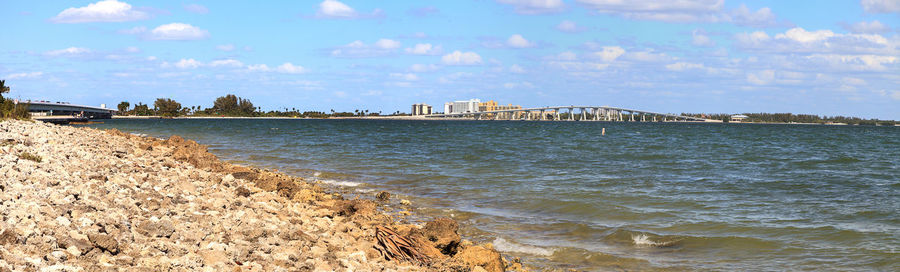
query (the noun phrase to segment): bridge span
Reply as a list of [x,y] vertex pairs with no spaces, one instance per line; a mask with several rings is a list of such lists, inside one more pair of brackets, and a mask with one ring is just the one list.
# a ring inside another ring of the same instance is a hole
[[721,122],[720,120],[716,120],[686,116],[607,106],[556,106],[554,107],[545,107],[501,110],[477,112],[426,115],[425,118],[472,118],[476,120],[510,120],[561,121],[628,121],[651,122]]

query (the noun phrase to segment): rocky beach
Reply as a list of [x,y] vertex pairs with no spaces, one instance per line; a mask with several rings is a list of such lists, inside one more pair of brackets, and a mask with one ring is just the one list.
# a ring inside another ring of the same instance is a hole
[[446,218],[438,218],[421,225],[404,223],[396,217],[404,212],[401,200],[383,191],[371,199],[347,199],[312,182],[275,171],[231,164],[221,161],[196,142],[173,136],[165,140],[128,134],[115,130],[101,130],[54,125],[37,122],[8,120],[0,122],[0,271],[100,271],[113,270],[146,271],[524,271],[519,261],[505,258],[489,244],[476,245],[459,237],[457,221]]

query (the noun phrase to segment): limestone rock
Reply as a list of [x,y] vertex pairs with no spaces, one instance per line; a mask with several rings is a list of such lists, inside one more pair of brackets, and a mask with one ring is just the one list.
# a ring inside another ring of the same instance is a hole
[[455,255],[453,258],[461,261],[471,266],[478,266],[489,272],[503,272],[504,270],[503,262],[500,253],[493,249],[493,247],[489,244],[481,245],[469,247],[464,249]]

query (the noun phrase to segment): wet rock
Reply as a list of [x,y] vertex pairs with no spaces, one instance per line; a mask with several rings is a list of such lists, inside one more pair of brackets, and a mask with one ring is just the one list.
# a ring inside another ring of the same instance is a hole
[[237,172],[232,174],[234,178],[247,180],[248,181],[253,181],[257,178],[258,174],[253,172],[247,171],[243,171],[245,172]]
[[390,199],[391,195],[389,192],[383,191],[381,191],[376,194],[376,199],[380,201],[387,201]]
[[449,255],[453,255],[457,253],[457,248],[461,240],[461,238],[458,232],[459,225],[455,220],[448,218],[439,218],[427,223],[423,230],[424,231],[424,235],[429,241],[433,242],[436,248],[440,250],[444,254]]
[[482,245],[469,247],[462,250],[452,258],[459,260],[468,265],[481,267],[488,272],[503,272],[504,270],[503,262],[500,253],[493,249],[491,244]]
[[376,205],[373,201],[369,200],[364,200],[356,199],[347,201],[343,200],[337,201],[333,208],[338,216],[352,216],[354,215],[369,216],[375,213],[376,209]]

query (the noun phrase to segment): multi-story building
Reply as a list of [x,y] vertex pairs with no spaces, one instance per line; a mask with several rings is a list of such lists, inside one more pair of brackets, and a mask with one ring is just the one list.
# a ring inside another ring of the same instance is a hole
[[465,113],[478,112],[481,101],[478,99],[472,99],[468,100],[448,102],[444,104],[444,113],[446,114],[461,113]]
[[411,114],[414,115],[428,115],[432,114],[432,106],[429,105],[424,103],[419,103],[421,104],[413,104]]
[[486,111],[507,110],[517,109],[521,109],[523,108],[519,105],[514,105],[510,104],[506,105],[498,105],[497,101],[492,100],[488,100],[490,101],[479,103],[479,111],[483,112]]

